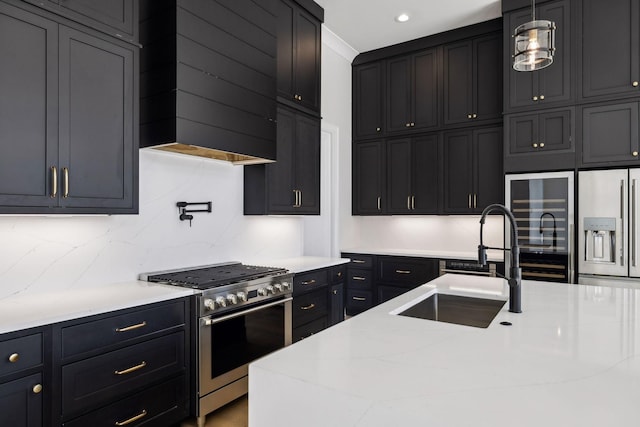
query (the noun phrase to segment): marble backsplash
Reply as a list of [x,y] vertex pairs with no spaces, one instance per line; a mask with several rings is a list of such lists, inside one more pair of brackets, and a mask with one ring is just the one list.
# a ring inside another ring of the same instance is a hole
[[[243,217],[243,167],[223,162],[148,150],[140,150],[140,215],[89,216],[0,216],[0,298],[27,292],[49,292],[61,289],[77,288],[133,280],[142,272],[209,264],[234,260],[245,262],[258,262],[262,259],[270,259],[294,257],[302,254],[302,223],[300,218],[280,217]],[[191,227],[188,221],[179,221],[177,201],[199,202],[213,201],[213,213],[195,213]]]

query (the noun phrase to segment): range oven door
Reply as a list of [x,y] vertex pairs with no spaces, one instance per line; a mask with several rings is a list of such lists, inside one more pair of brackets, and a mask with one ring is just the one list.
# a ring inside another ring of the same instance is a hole
[[199,318],[199,391],[200,398],[248,375],[248,363],[277,350],[282,348],[292,343],[292,297],[263,303],[219,316]]

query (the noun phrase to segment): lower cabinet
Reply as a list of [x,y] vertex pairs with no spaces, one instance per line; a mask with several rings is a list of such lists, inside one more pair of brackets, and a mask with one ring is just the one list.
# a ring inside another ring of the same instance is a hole
[[38,427],[50,425],[46,416],[46,411],[53,384],[48,376],[49,367],[46,363],[51,352],[46,349],[48,333],[44,328],[33,330],[21,331],[0,336],[0,426],[23,427]]
[[438,259],[406,257],[377,256],[376,260],[378,276],[376,281],[377,299],[378,304],[387,301],[420,285],[435,279],[439,275],[438,267],[439,263]]
[[343,265],[294,274],[293,299],[292,310],[293,342],[306,338],[344,320],[344,287],[343,283],[347,268]]
[[370,308],[374,305],[373,296],[373,271],[374,255],[351,253],[342,253],[342,257],[352,259],[347,265],[346,276],[346,290],[345,311],[347,315],[356,315]]
[[60,386],[53,395],[54,425],[73,426],[154,425],[161,426],[176,423],[187,417],[189,408],[189,377],[190,343],[189,300],[185,298],[64,322],[53,326],[53,382]]

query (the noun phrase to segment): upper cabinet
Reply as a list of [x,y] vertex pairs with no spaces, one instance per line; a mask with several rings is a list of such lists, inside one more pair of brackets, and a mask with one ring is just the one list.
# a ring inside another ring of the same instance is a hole
[[321,59],[321,23],[323,15],[322,9],[312,2],[308,6],[314,8],[310,12],[291,0],[280,0],[277,9],[278,24],[277,39],[277,86],[278,100],[290,106],[303,109],[307,113],[320,115],[320,81]]
[[384,61],[377,61],[375,62],[353,67],[353,127],[354,137],[358,139],[379,137],[384,131],[384,103],[383,99],[384,93],[383,79],[384,65]]
[[353,215],[382,215],[386,213],[386,147],[384,139],[371,141],[353,142],[353,157],[352,180],[353,189],[352,194],[352,211]]
[[138,38],[138,0],[111,0],[107,1],[101,0],[24,0],[80,23],[130,42],[137,42]]
[[72,24],[44,11],[25,6],[19,9],[0,2],[0,27],[11,35],[0,40],[0,56],[6,59],[0,73],[0,89],[4,95],[0,101],[0,127],[3,131],[0,137],[0,213],[136,213],[138,206],[137,81],[138,47]]
[[438,69],[437,50],[434,48],[425,50],[415,54],[387,60],[386,76],[387,80],[386,93],[386,132],[391,133],[423,130],[438,127],[438,108],[439,104],[438,87]]
[[592,101],[599,97],[610,99],[625,96],[640,96],[640,3],[636,0],[619,0],[607,2],[599,0],[581,0],[581,24],[582,55],[581,94],[583,99]]
[[443,83],[444,97],[444,125],[463,124],[473,124],[484,121],[493,120],[500,120],[502,115],[502,40],[500,32],[445,45],[443,49],[444,63],[444,79]]
[[531,7],[504,14],[504,34],[505,52],[510,52],[505,57],[505,112],[517,109],[547,108],[555,105],[568,104],[573,100],[572,69],[572,46],[571,37],[572,33],[570,0],[558,0],[536,6],[536,18],[552,21],[556,24],[555,39],[556,50],[552,64],[544,69],[533,72],[518,72],[513,69],[514,44],[512,35],[516,27],[531,20]]

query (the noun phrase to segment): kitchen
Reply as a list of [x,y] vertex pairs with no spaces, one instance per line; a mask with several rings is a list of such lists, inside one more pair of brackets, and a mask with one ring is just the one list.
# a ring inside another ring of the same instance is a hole
[[[322,114],[325,133],[333,137],[335,162],[332,166],[339,180],[331,208],[336,214],[335,231],[319,237],[335,241],[311,240],[315,217],[243,216],[243,167],[191,157],[184,157],[151,150],[140,150],[140,215],[110,216],[5,216],[0,222],[1,235],[10,243],[2,249],[0,270],[3,281],[2,297],[36,294],[40,298],[65,290],[85,290],[105,284],[133,280],[142,272],[236,260],[250,263],[308,255],[339,256],[339,250],[391,248],[409,253],[424,252],[470,253],[476,249],[478,232],[478,216],[362,217],[351,216],[351,103],[344,93],[351,93],[351,61],[356,53],[325,30],[322,53]],[[180,213],[175,203],[182,200],[194,202],[212,201],[212,213],[194,214],[192,222],[179,220]],[[491,246],[502,246],[502,220],[496,220],[494,226],[484,230]],[[479,20],[486,20],[495,16],[486,16]]]

